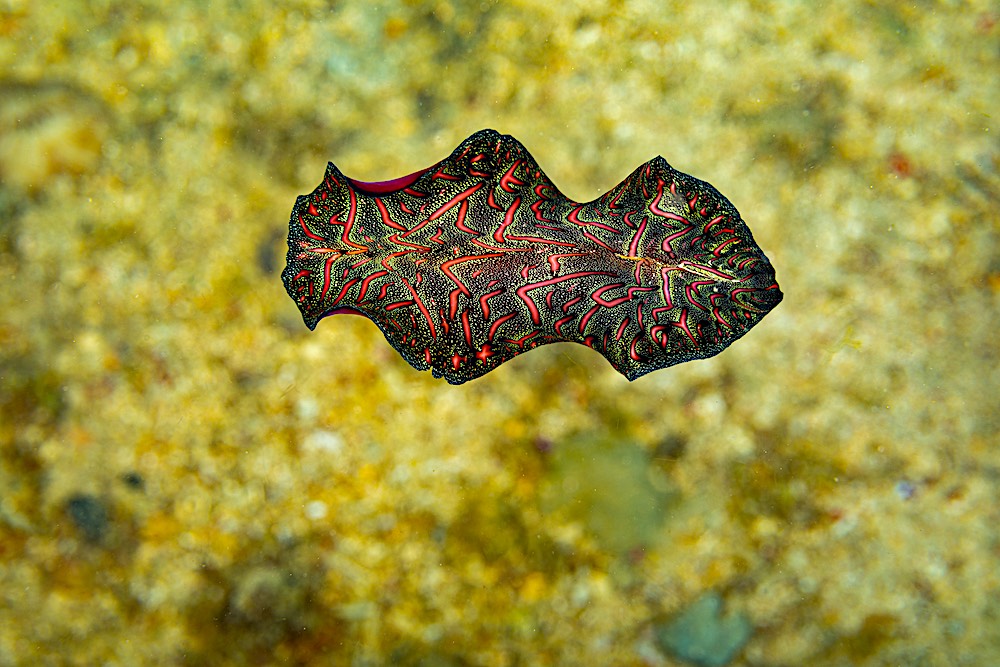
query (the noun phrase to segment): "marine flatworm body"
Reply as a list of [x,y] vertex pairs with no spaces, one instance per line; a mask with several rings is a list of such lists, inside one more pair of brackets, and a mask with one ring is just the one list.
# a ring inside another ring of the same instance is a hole
[[578,342],[598,351],[629,380],[671,365],[718,354],[763,318],[782,298],[773,269],[733,205],[711,185],[674,169],[660,156],[644,164],[611,191],[589,203],[577,203],[562,195],[517,139],[485,129],[464,140],[448,158],[423,171],[385,183],[364,183],[347,178],[330,162],[323,181],[310,195],[298,197],[291,214],[284,284],[310,330],[325,316],[344,312],[364,315],[377,325],[389,343],[413,366],[457,385],[483,375],[521,353],[554,342]]

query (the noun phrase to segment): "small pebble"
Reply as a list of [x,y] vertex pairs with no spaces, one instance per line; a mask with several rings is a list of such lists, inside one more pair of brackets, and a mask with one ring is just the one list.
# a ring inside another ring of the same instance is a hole
[[321,520],[327,516],[328,510],[326,503],[322,501],[317,500],[309,502],[305,506],[305,515],[312,520]]
[[655,628],[655,635],[662,648],[680,659],[702,667],[722,667],[730,662],[749,640],[753,630],[748,618],[742,614],[721,615],[722,599],[716,592],[709,592],[692,603],[676,617],[665,624]]
[[896,492],[900,499],[905,500],[911,499],[916,494],[916,487],[910,482],[904,479],[897,482],[895,488]]
[[129,488],[136,490],[143,490],[145,482],[143,478],[139,473],[132,471],[122,474],[121,479]]
[[106,532],[108,524],[108,515],[105,506],[99,499],[87,494],[75,494],[69,498],[66,504],[66,510],[77,529],[81,532],[85,540],[91,543],[96,543],[101,541]]

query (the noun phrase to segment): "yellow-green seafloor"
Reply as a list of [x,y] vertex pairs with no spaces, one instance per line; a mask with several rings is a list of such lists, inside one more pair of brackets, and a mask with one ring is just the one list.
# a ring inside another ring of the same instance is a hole
[[[1000,466],[998,378],[1000,15],[996,3],[759,2],[745,3],[439,2],[37,2],[5,0],[0,12],[0,665],[281,664],[350,665],[680,665],[657,641],[656,629],[710,591],[751,622],[754,633],[733,665],[1000,665]],[[560,344],[529,353],[475,382],[457,388],[410,369],[362,317],[333,317],[310,334],[278,280],[290,205],[319,182],[328,158],[361,181],[394,178],[427,166],[484,126],[519,138],[565,193],[583,201],[605,191],[654,154],[714,185],[736,204],[776,268],[786,300],[744,339],[716,358],[662,370],[630,385],[591,350]]]

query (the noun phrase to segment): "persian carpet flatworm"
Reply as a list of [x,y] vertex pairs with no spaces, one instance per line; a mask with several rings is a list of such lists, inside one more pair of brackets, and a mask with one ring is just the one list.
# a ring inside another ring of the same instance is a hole
[[347,178],[331,162],[321,184],[310,194],[297,199],[290,218],[287,263],[281,279],[311,330],[326,315],[345,313],[363,314],[378,326],[387,340],[412,366],[456,385],[478,377],[525,351],[553,342],[578,342],[598,351],[629,380],[674,364],[715,355],[743,335],[783,299],[772,267],[733,205],[711,185],[672,168],[661,156],[648,161],[608,193],[589,203],[577,203],[563,196],[517,139],[485,129],[464,140],[448,158],[425,170],[384,183],[365,183]]

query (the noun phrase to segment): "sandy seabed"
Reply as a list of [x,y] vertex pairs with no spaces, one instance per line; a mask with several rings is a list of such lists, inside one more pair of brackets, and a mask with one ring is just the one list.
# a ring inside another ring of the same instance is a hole
[[[690,659],[662,640],[666,628],[708,594],[724,601],[724,619],[739,618],[753,630],[731,665],[1000,665],[1000,474],[997,310],[1000,285],[999,15],[995,2],[925,5],[855,2],[660,3],[398,2],[4,2],[0,10],[0,665],[679,665]],[[656,372],[630,385],[591,350],[566,344],[542,347],[458,388],[411,369],[363,317],[331,317],[310,334],[280,282],[288,215],[296,196],[316,187],[328,159],[359,181],[386,180],[434,163],[472,132],[487,126],[518,137],[565,193],[578,200],[596,198],[654,155],[714,185],[736,205],[775,267],[786,300],[747,336],[717,357]]]

